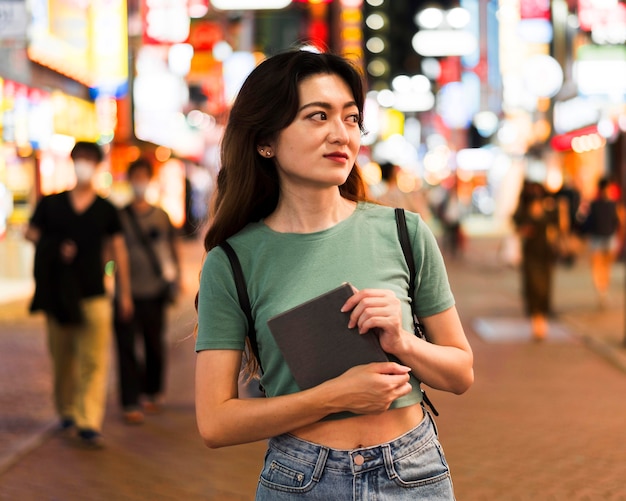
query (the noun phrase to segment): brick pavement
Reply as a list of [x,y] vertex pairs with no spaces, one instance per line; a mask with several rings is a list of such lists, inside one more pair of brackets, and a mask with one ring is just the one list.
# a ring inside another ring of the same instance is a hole
[[[626,500],[626,434],[624,428],[626,409],[626,366],[623,362],[623,265],[616,266],[613,284],[614,301],[608,310],[598,312],[589,296],[590,285],[586,262],[582,261],[572,270],[559,269],[556,282],[555,307],[558,316],[553,320],[569,334],[565,338],[540,344],[524,341],[486,341],[473,331],[476,318],[523,319],[517,271],[499,265],[494,240],[471,239],[465,260],[449,263],[450,276],[457,298],[458,306],[475,352],[476,383],[469,392],[460,397],[435,391],[429,391],[442,415],[436,420],[452,471],[459,501],[489,500]],[[174,499],[251,500],[263,452],[263,442],[213,451],[204,448],[197,435],[193,410],[193,343],[188,335],[193,326],[193,312],[189,301],[172,313],[169,336],[171,342],[166,412],[149,418],[142,427],[129,427],[121,423],[114,395],[110,400],[104,433],[109,447],[98,452],[73,449],[57,436],[43,435],[43,442],[0,474],[0,500],[121,500]],[[4,434],[6,404],[13,398],[20,402],[12,420],[31,415],[36,404],[16,395],[7,395],[6,381],[36,377],[45,388],[46,355],[41,343],[31,341],[32,364],[13,373],[3,371],[7,356],[0,343],[0,430]],[[198,252],[191,250],[190,283],[197,279]],[[0,342],[7,337],[5,321],[0,326]],[[42,398],[43,388],[29,398]],[[31,319],[31,330],[37,331],[36,319]]]

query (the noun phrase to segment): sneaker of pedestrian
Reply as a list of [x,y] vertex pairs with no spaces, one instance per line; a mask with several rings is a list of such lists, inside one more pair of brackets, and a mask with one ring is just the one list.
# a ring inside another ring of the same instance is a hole
[[161,399],[157,396],[149,396],[142,402],[143,409],[146,414],[158,414],[162,412],[162,404]]
[[142,411],[138,409],[129,409],[124,411],[123,418],[125,423],[131,425],[138,425],[143,424],[145,419]]
[[91,429],[80,429],[77,434],[77,445],[82,448],[87,449],[94,450],[98,450],[104,448],[104,444],[102,436],[99,432]]
[[75,421],[73,418],[69,417],[63,417],[60,422],[59,424],[59,428],[62,432],[63,431],[73,428],[75,425]]
[[70,417],[62,417],[58,427],[58,432],[63,436],[69,436],[74,429],[75,425],[75,420]]

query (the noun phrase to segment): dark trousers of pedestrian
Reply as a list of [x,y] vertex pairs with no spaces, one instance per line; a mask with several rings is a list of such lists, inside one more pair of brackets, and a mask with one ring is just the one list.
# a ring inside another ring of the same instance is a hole
[[461,227],[460,223],[445,223],[444,227],[443,242],[443,250],[450,256],[456,258],[462,249],[462,240]]
[[[139,405],[141,394],[145,395],[151,400],[162,392],[163,386],[165,360],[164,341],[165,310],[166,304],[163,297],[145,299],[134,298],[134,312],[133,319],[129,321],[124,321],[120,319],[116,309],[114,325],[117,347],[119,383],[121,404],[125,411],[136,409]],[[137,342],[137,335],[139,335],[143,345],[144,356],[143,361],[138,357]]]

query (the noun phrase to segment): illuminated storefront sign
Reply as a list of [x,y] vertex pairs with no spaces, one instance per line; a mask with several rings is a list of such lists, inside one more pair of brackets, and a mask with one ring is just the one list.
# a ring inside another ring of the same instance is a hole
[[97,93],[105,93],[119,97],[125,93],[128,75],[127,66],[127,35],[126,0],[95,0],[91,2],[67,0],[31,0],[31,36],[27,51],[30,59],[78,81],[91,88]]
[[471,32],[460,30],[421,30],[416,33],[412,40],[412,45],[415,51],[422,56],[427,57],[460,56],[466,56],[475,52],[478,47],[478,42],[475,36]]
[[98,140],[99,135],[96,108],[95,104],[72,96],[69,96],[59,91],[53,91],[52,96],[53,126],[55,134],[59,134],[73,137],[78,140],[94,141]]
[[126,0],[91,0],[90,4],[91,24],[91,36],[90,40],[91,52],[91,69],[94,83],[91,87],[96,88],[97,94],[101,95],[118,97],[127,94],[128,66],[128,38],[126,16]]
[[178,0],[143,0],[141,5],[142,7],[142,17],[144,25],[143,34],[143,40],[144,44],[160,44],[181,43],[186,41],[189,36],[190,24],[190,18],[186,2],[182,2]]
[[341,4],[340,25],[340,35],[341,52],[344,57],[348,58],[355,62],[359,67],[363,67],[364,63],[362,21],[363,23],[362,11],[358,5],[359,1],[352,1],[342,0]]
[[574,77],[577,84],[579,93],[583,95],[604,95],[616,98],[626,95],[626,46],[603,46],[587,45],[579,48],[576,55],[576,60],[574,64]]
[[524,0],[520,2],[520,15],[521,19],[543,19],[550,20],[550,0]]
[[0,40],[24,40],[26,36],[28,17],[25,0],[0,0]]
[[606,144],[606,139],[598,133],[598,129],[597,125],[592,125],[578,130],[555,136],[551,139],[550,144],[555,151],[567,151],[572,150],[577,153],[582,153],[598,149],[602,147]]
[[588,31],[593,31],[609,25],[613,25],[617,28],[621,27],[623,29],[626,22],[626,6],[623,2],[611,1],[585,0],[578,0],[578,17],[581,30]]
[[555,132],[561,134],[587,126],[598,122],[600,118],[600,111],[595,103],[587,98],[577,97],[569,100],[557,102],[554,105],[553,119]]
[[218,10],[243,10],[276,9],[281,9],[286,7],[291,4],[291,0],[211,0],[211,5]]

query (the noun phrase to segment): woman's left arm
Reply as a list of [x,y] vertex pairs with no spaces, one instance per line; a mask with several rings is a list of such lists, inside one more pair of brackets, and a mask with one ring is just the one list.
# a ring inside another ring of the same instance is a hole
[[465,392],[471,385],[474,379],[472,350],[466,337],[455,306],[439,313],[422,319],[428,337],[428,341],[419,338],[412,332],[407,331],[402,328],[400,301],[396,298],[392,291],[379,289],[365,289],[357,292],[345,303],[343,311],[351,311],[349,327],[357,326],[362,334],[373,328],[378,334],[381,345],[384,351],[395,356],[404,364],[411,367],[416,377],[429,387],[458,394]]
[[472,384],[474,380],[473,361],[473,353],[465,334],[455,305],[443,312],[421,319],[429,340],[420,339],[411,332],[402,331],[398,352],[393,354],[410,367],[418,379],[433,388],[458,394],[464,393]]

